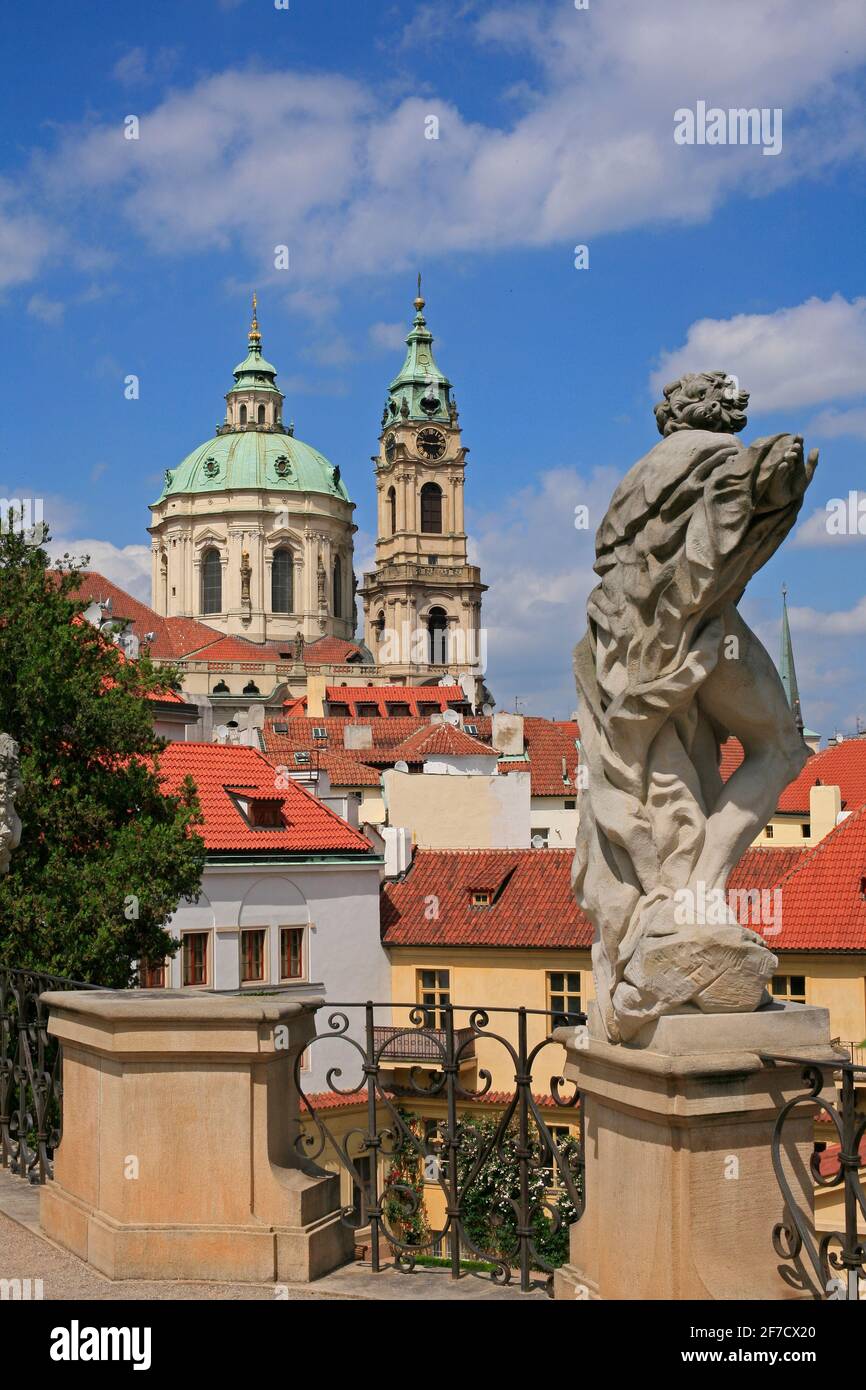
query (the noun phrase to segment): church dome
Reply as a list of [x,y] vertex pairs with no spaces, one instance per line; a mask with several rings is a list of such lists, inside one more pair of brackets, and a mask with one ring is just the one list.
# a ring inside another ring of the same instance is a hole
[[257,299],[253,294],[253,314],[246,358],[233,369],[234,383],[226,395],[226,423],[218,428],[216,435],[189,453],[176,468],[166,470],[163,488],[154,508],[171,496],[258,490],[329,495],[352,505],[338,469],[319,451],[294,437],[293,426],[285,427],[282,420],[283,395],[275,384],[276,368],[262,355],[262,342],[257,317]]
[[292,435],[251,430],[247,432],[223,433],[198,446],[184,458],[177,468],[167,471],[165,484],[157,502],[178,494],[218,493],[253,489],[330,495],[348,503],[350,499],[338,471],[322,453]]

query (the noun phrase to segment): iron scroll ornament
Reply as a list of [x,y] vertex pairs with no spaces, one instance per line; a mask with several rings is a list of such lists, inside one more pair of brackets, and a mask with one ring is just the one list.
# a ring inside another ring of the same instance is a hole
[[[859,1149],[866,1133],[866,1116],[856,1110],[855,1074],[866,1078],[866,1067],[843,1061],[812,1060],[780,1054],[761,1054],[761,1060],[770,1067],[779,1062],[800,1063],[807,1091],[793,1097],[780,1108],[773,1131],[771,1150],[773,1167],[785,1205],[785,1219],[773,1227],[772,1240],[775,1253],[784,1260],[797,1262],[804,1251],[820,1288],[828,1299],[858,1300],[860,1283],[866,1276],[866,1246],[858,1233],[858,1212],[866,1222],[866,1197],[858,1174],[863,1162]],[[810,1173],[817,1189],[844,1187],[845,1230],[817,1234],[802,1217],[782,1164],[782,1146],[785,1123],[796,1109],[806,1104],[825,1114],[835,1130],[839,1142],[838,1169],[825,1176],[820,1169],[820,1153],[814,1151],[810,1159]],[[827,1070],[841,1073],[841,1098],[837,1107],[822,1098]],[[802,1274],[787,1267],[779,1272],[788,1285],[805,1292],[809,1285]]]
[[[411,1273],[421,1255],[435,1254],[447,1237],[452,1278],[461,1277],[461,1260],[467,1257],[489,1266],[493,1283],[508,1284],[517,1267],[522,1291],[532,1289],[534,1267],[550,1278],[554,1267],[538,1248],[539,1221],[550,1237],[563,1229],[563,1198],[579,1217],[582,1212],[583,1135],[564,1152],[551,1134],[531,1082],[536,1059],[554,1040],[546,1036],[530,1050],[527,1041],[527,1014],[548,1012],[522,1009],[494,1010],[444,1005],[435,1010],[444,1026],[433,1028],[433,1010],[420,1005],[367,1005],[335,1004],[327,1022],[328,1031],[317,1034],[307,1046],[326,1039],[347,1042],[364,1081],[342,1085],[343,1067],[330,1067],[326,1075],[330,1091],[353,1099],[366,1090],[367,1124],[338,1137],[304,1089],[299,1056],[295,1062],[295,1082],[303,1107],[300,1117],[314,1127],[296,1138],[297,1150],[310,1161],[322,1157],[329,1145],[364,1197],[364,1220],[369,1222],[372,1270],[381,1269],[381,1240],[386,1240],[400,1272]],[[466,1228],[466,1201],[492,1154],[504,1155],[509,1141],[518,1166],[519,1194],[508,1199],[514,1214],[514,1250],[481,1249]],[[479,1039],[503,1047],[514,1068],[515,1086],[491,1132],[485,1136],[461,1121],[458,1106],[482,1100],[492,1091],[492,1075],[485,1067],[478,1070],[478,1086],[473,1090],[460,1079],[461,1063],[469,1059]],[[398,1221],[404,1226],[420,1213],[421,1195],[413,1186],[398,1181],[387,1184],[387,1205],[379,1188],[379,1158],[395,1160],[402,1151],[424,1166],[426,1181],[438,1184],[445,1203],[445,1222],[425,1239],[407,1240],[395,1227],[386,1207],[396,1208]],[[400,1108],[414,1098],[442,1098],[447,1112],[436,1143],[416,1133]],[[408,1086],[397,1094],[383,1077],[395,1055],[422,1058],[408,1069]],[[554,1107],[571,1112],[572,1123],[580,1118],[579,1097],[564,1095],[565,1077],[550,1077],[550,1095]],[[490,1027],[490,1013],[517,1015],[517,1045]],[[408,1009],[408,1024],[385,1027],[375,1025],[375,1007]],[[364,1044],[350,1035],[348,1008],[365,1008]],[[357,1230],[360,1223],[352,1206],[342,1212],[344,1222]],[[454,1013],[469,1015],[466,1027],[455,1028]],[[369,1173],[363,1173],[357,1161],[370,1158]],[[388,1123],[381,1127],[376,1113],[384,1109]]]

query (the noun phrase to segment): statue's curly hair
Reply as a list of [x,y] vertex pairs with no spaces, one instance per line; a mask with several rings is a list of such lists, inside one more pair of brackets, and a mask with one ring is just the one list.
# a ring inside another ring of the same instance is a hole
[[664,399],[654,407],[654,412],[660,433],[664,436],[686,429],[696,429],[724,433],[734,433],[743,429],[747,422],[745,410],[749,400],[749,393],[740,389],[736,379],[721,370],[685,375],[664,387]]

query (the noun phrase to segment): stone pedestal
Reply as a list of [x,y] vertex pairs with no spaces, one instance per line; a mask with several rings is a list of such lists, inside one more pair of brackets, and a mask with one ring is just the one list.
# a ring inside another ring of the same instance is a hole
[[[753,1014],[705,1015],[695,1012],[661,1018],[646,1027],[630,1045],[608,1044],[594,1005],[587,1029],[560,1029],[556,1035],[567,1047],[566,1075],[583,1093],[586,1202],[583,1217],[570,1229],[570,1262],[555,1275],[555,1297],[643,1300],[784,1299],[815,1296],[809,1269],[796,1265],[811,1292],[793,1287],[782,1275],[793,1267],[774,1253],[772,1227],[784,1217],[784,1204],[772,1166],[771,1139],[780,1106],[806,1089],[798,1063],[763,1066],[757,1054],[773,1052],[829,1060],[838,1055],[829,1046],[828,1010],[798,1005],[774,1005]],[[812,1150],[812,1107],[802,1107],[785,1125],[784,1166],[801,1210],[811,1214],[813,1191],[807,1163]]]
[[113,1279],[215,1280],[236,1282],[309,1281],[351,1257],[351,1234],[339,1221],[339,1181],[303,1159],[296,1148],[299,1104],[293,1078],[294,1060],[313,1035],[316,1001],[195,995],[182,991],[52,992],[41,996],[50,1008],[49,1030],[63,1045],[63,1136],[55,1157],[55,1179],[41,1190],[41,1225],[46,1234]]

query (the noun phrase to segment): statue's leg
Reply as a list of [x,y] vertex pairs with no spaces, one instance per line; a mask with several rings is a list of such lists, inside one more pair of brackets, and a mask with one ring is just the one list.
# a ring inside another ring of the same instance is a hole
[[[742,743],[746,758],[725,785],[707,819],[705,842],[692,876],[692,886],[702,883],[707,890],[725,887],[730,870],[774,812],[780,791],[802,771],[809,754],[796,725],[773,660],[733,607],[725,615],[726,642],[717,665],[701,689],[699,700],[704,711]],[[737,638],[736,655],[728,659],[724,653],[731,637]]]

